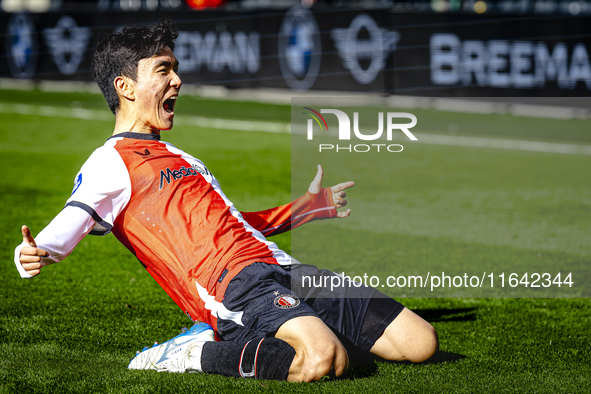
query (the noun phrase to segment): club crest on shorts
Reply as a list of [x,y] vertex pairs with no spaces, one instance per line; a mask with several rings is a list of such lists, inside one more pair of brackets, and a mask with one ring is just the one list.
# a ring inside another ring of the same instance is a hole
[[285,294],[276,297],[274,301],[274,305],[279,308],[282,309],[290,309],[296,307],[300,304],[300,300],[295,296]]

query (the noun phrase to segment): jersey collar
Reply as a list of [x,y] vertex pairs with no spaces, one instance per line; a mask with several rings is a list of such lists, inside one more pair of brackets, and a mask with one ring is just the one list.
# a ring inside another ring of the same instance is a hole
[[161,136],[156,134],[140,133],[128,132],[124,132],[112,136],[108,139],[115,138],[128,138],[144,140],[160,140]]

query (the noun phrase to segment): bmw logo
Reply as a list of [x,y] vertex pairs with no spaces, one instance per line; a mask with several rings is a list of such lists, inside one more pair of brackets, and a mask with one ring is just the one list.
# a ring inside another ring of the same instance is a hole
[[308,90],[315,82],[319,72],[321,57],[321,46],[319,30],[313,15],[309,10],[300,6],[294,6],[288,10],[281,24],[278,40],[279,61],[282,74],[285,81],[289,87],[295,90]]
[[33,77],[36,71],[38,54],[37,49],[37,36],[34,23],[30,15],[23,13],[17,13],[12,15],[7,24],[6,41],[6,49],[8,62],[12,75],[16,78],[29,78]]

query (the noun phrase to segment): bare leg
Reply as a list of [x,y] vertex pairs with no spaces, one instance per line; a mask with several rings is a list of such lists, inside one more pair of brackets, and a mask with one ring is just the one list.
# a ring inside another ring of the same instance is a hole
[[369,352],[388,360],[399,361],[407,360],[413,362],[421,362],[428,359],[437,353],[438,349],[438,338],[435,329],[426,321],[405,307],[397,318],[388,326],[382,335],[376,342]]

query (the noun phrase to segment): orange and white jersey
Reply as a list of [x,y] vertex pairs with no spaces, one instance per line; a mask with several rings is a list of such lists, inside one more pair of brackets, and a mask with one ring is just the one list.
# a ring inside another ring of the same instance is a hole
[[[221,302],[228,283],[244,267],[255,262],[284,265],[298,262],[264,237],[282,232],[312,220],[333,217],[336,213],[330,189],[324,189],[318,194],[309,193],[289,204],[259,212],[239,212],[221,190],[220,184],[202,162],[170,144],[160,141],[160,136],[153,134],[123,133],[112,137],[92,154],[76,176],[74,190],[64,209],[36,238],[37,246],[48,251],[52,261],[60,261],[70,253],[81,239],[88,233],[102,235],[112,232],[139,260],[160,285],[192,319],[207,322],[216,328],[217,318],[232,319],[232,312],[225,309]],[[22,266],[15,260],[23,278]]]

